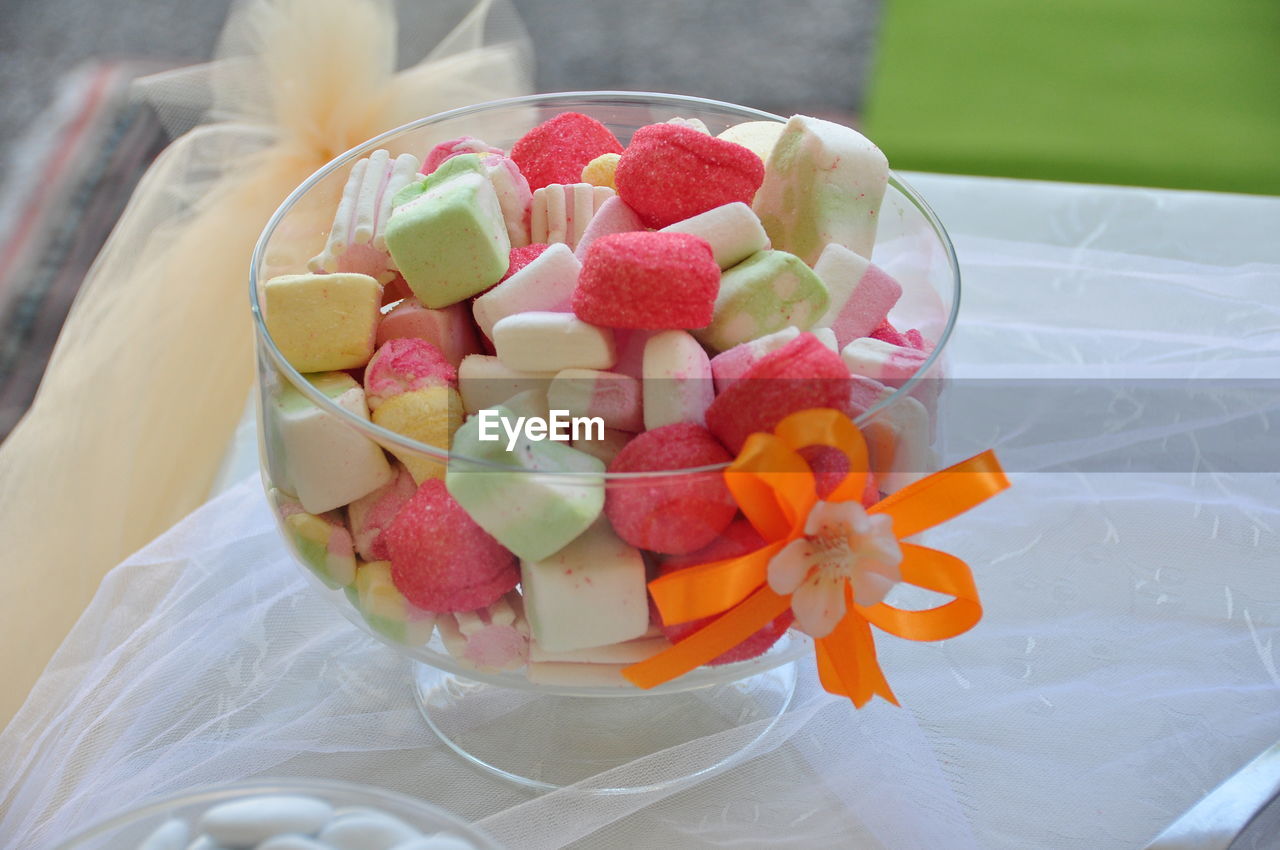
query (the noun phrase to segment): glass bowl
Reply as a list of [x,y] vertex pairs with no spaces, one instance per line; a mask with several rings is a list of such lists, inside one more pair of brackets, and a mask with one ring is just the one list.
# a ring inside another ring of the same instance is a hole
[[169,820],[184,821],[194,837],[196,823],[204,812],[218,805],[269,795],[303,796],[327,802],[338,812],[353,808],[372,809],[391,816],[429,836],[437,834],[462,839],[449,849],[459,850],[468,845],[479,850],[497,850],[498,844],[471,825],[446,811],[422,800],[377,787],[333,780],[281,778],[249,781],[193,789],[114,816],[56,845],[56,850],[115,850],[140,847],[147,838]]
[[[578,698],[628,696],[646,702],[634,704],[633,719],[689,716],[711,704],[710,716],[739,718],[738,725],[778,714],[789,704],[795,672],[785,665],[811,651],[811,641],[796,630],[787,631],[768,651],[749,660],[706,666],[645,692],[632,687],[618,674],[621,664],[541,663],[510,671],[483,669],[450,653],[443,632],[454,621],[449,613],[436,618],[397,597],[384,568],[330,558],[326,536],[347,531],[342,507],[320,519],[304,513],[289,491],[288,455],[282,436],[282,404],[301,406],[339,433],[345,445],[354,439],[439,475],[461,471],[505,476],[512,504],[539,487],[593,500],[642,490],[672,492],[720,479],[724,464],[664,473],[545,472],[506,468],[431,446],[385,428],[339,404],[288,363],[266,329],[261,284],[275,275],[305,272],[307,261],[324,247],[337,203],[353,165],[377,149],[420,156],[441,141],[472,135],[505,149],[534,125],[564,111],[582,112],[606,124],[625,145],[636,128],[678,117],[702,120],[713,134],[744,121],[785,121],[778,116],[731,104],[690,97],[634,92],[588,92],[539,95],[476,105],[425,118],[389,132],[339,156],[299,186],[273,215],[255,248],[250,277],[250,302],[256,326],[260,452],[264,480],[284,537],[312,583],[350,622],[418,663],[414,677],[427,720],[451,747],[485,767],[527,785],[553,787],[584,778],[572,770],[547,783],[547,768],[509,770],[494,763],[509,758],[512,741],[491,727],[476,728],[474,701],[490,699],[494,689],[524,692],[521,712],[536,698],[560,698],[551,716],[577,711],[620,713],[616,699],[594,707]],[[935,469],[930,451],[944,348],[954,326],[959,303],[960,275],[947,232],[921,197],[893,173],[880,212],[874,261],[899,281],[904,294],[889,316],[897,328],[916,328],[934,346],[920,369],[897,388],[889,388],[855,420],[867,435],[882,491],[890,491]],[[653,749],[682,741],[675,730],[654,733]],[[905,446],[903,422],[915,422],[915,445]],[[648,575],[653,578],[656,559],[645,553]],[[663,638],[650,630],[649,637],[658,646]],[[919,438],[922,420],[929,436]]]

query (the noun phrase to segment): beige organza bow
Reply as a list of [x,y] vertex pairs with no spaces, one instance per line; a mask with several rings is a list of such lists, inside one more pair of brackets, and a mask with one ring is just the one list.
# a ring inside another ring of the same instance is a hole
[[[531,58],[526,34],[506,0],[468,0],[406,3],[399,16],[389,0],[260,0],[239,5],[228,20],[215,62],[144,80],[142,93],[170,120],[201,113],[205,122],[176,140],[148,171],[86,280],[58,342],[33,407],[0,449],[0,675],[0,725],[6,723],[109,569],[204,501],[248,394],[253,374],[252,334],[247,301],[247,274],[252,247],[266,220],[293,187],[339,152],[406,121],[470,103],[525,93],[530,89]],[[397,46],[415,62],[397,72]]]

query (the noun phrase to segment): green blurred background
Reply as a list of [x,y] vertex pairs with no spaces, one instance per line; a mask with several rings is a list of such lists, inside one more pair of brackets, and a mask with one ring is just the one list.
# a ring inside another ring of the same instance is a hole
[[885,0],[864,110],[863,131],[892,156],[894,168],[946,172],[1270,194],[1280,194],[1280,0]]

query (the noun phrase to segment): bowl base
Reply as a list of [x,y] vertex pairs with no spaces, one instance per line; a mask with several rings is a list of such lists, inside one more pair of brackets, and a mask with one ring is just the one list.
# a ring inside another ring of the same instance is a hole
[[[414,682],[417,701],[428,724],[446,745],[471,763],[517,785],[547,791],[566,787],[592,794],[627,794],[659,790],[713,775],[755,755],[757,745],[768,733],[791,702],[796,683],[795,663],[788,663],[746,679],[677,693],[649,694],[631,692],[605,697],[564,696],[492,686],[443,672],[422,664],[415,664]],[[700,746],[668,759],[660,753],[696,741]],[[619,778],[612,770],[631,767]],[[748,726],[742,735],[731,734]]]

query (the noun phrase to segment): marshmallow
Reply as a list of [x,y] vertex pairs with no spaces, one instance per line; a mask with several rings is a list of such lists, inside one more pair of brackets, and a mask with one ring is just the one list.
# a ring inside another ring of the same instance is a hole
[[393,480],[386,485],[350,503],[347,507],[347,516],[356,551],[363,558],[369,561],[390,559],[382,534],[391,524],[399,510],[416,492],[416,485],[407,469],[400,465]]
[[383,284],[389,283],[397,274],[386,248],[385,229],[392,212],[392,200],[395,194],[415,180],[420,161],[411,154],[403,154],[392,160],[387,150],[378,150],[354,165],[345,185],[324,250],[308,262],[309,270],[318,273],[353,272],[368,274]]
[[386,242],[394,261],[413,292],[426,307],[436,309],[454,304],[495,284],[507,270],[511,245],[499,199],[476,154],[466,154],[446,160],[436,171],[397,194],[395,208],[386,229]]
[[529,648],[529,661],[536,663],[624,664],[639,663],[670,647],[672,643],[664,636],[659,634],[655,636],[644,636],[618,643],[557,652],[551,651],[534,642]]
[[497,356],[471,355],[463,359],[458,370],[458,382],[464,411],[469,415],[483,409],[496,407],[516,395],[530,390],[547,391],[555,374],[551,372],[524,372],[511,369],[501,363]]
[[719,134],[718,138],[741,145],[753,151],[766,163],[786,125],[779,121],[750,121],[731,126]]
[[690,128],[707,135],[711,135],[708,126],[701,120],[696,118],[688,119],[678,116],[670,119],[664,123]]
[[592,439],[595,435],[572,441],[572,447],[599,459],[607,465],[612,462],[618,453],[635,435],[630,432],[609,428],[605,428],[601,439]]
[[823,251],[813,269],[826,285],[831,296],[827,311],[817,322],[818,326],[832,328],[840,348],[859,338],[869,336],[883,322],[902,294],[902,288],[895,280],[865,258],[836,243],[830,243]]
[[825,346],[832,351],[838,353],[839,351],[839,345],[835,331],[830,328],[812,328],[809,332],[813,335]]
[[534,417],[544,419],[549,419],[549,406],[545,389],[530,389],[514,395],[499,403],[516,417]]
[[617,196],[613,189],[584,182],[566,185],[551,184],[534,191],[531,206],[530,232],[532,243],[565,243],[571,248],[576,247],[595,213],[607,199]]
[[[320,514],[347,504],[390,482],[393,476],[391,467],[379,446],[332,414],[324,412],[294,388],[285,385],[271,408],[284,457],[284,472],[305,511],[312,514]],[[333,372],[304,376],[313,386],[340,407],[367,421],[369,416],[363,389],[347,373]]]
[[649,629],[649,615],[645,565],[640,551],[625,543],[615,535],[606,520],[593,525],[574,541],[549,557],[521,560],[521,581],[526,613],[534,642],[545,651],[560,652],[619,643],[640,637]]
[[557,372],[547,391],[549,404],[552,409],[567,410],[573,416],[603,418],[605,427],[631,432],[643,431],[642,398],[642,383],[631,377],[616,372],[571,368]]
[[431,639],[437,619],[436,615],[412,605],[396,587],[391,578],[391,565],[387,560],[361,564],[356,573],[353,604],[372,628],[394,642],[411,646],[422,646]]
[[366,364],[373,353],[382,289],[376,280],[364,274],[337,273],[276,276],[264,285],[264,317],[268,333],[286,360],[300,372],[320,372],[360,367]]
[[596,239],[618,233],[642,231],[646,229],[638,215],[619,198],[615,196],[604,201],[586,227],[574,250],[575,255],[580,261],[584,258],[587,250]]
[[[916,398],[904,397],[897,400],[873,416],[871,421],[862,427],[868,445],[869,465],[882,492],[891,494],[925,477],[935,469],[936,461],[930,443],[931,422],[927,409]],[[893,391],[886,389],[883,398]]]
[[693,336],[682,330],[670,330],[655,334],[646,343],[643,362],[643,416],[645,429],[649,430],[680,422],[688,422],[704,425],[706,410],[714,399],[715,392],[710,361],[704,349]]
[[789,119],[766,161],[765,178],[752,204],[775,248],[793,253],[809,264],[814,264],[827,244],[836,242],[865,257],[872,257],[880,207],[887,184],[888,164],[882,152],[859,132],[832,122],[798,115]]
[[709,326],[693,333],[702,342],[719,352],[740,344],[790,326],[806,330],[825,312],[829,299],[826,286],[801,259],[785,251],[765,250],[757,253],[722,274],[712,322]]
[[[449,492],[483,530],[522,559],[537,560],[550,556],[580,535],[602,512],[604,500],[603,462],[563,443],[550,440],[534,440],[522,433],[509,452],[507,428],[516,426],[516,417],[504,406],[496,406],[492,417],[472,416],[454,434],[453,455],[445,481]],[[481,439],[481,421],[489,422],[498,439]],[[541,475],[537,472],[565,472],[573,475]],[[508,467],[504,470],[485,463]]]
[[769,240],[759,219],[749,206],[742,202],[731,202],[663,228],[663,232],[680,232],[700,237],[710,244],[715,260],[722,270],[732,267],[759,251],[769,247]]
[[513,160],[501,154],[486,154],[480,156],[480,163],[497,197],[512,249],[530,245],[529,235],[532,192],[528,183]]
[[467,305],[456,304],[437,310],[425,308],[416,297],[409,297],[399,302],[383,315],[377,327],[376,344],[379,348],[390,339],[405,338],[416,338],[425,340],[436,346],[455,367],[469,354],[479,353],[480,349]]
[[537,311],[569,312],[574,291],[577,285],[581,264],[567,245],[553,244],[517,272],[475,300],[472,306],[475,321],[487,338],[492,339],[493,327],[499,319],[522,312]]
[[594,158],[584,166],[580,178],[581,182],[616,190],[615,180],[614,180],[617,164],[620,158],[620,153],[604,153]]
[[524,666],[530,654],[530,630],[524,616],[522,599],[518,593],[512,592],[485,608],[442,615],[436,622],[447,651],[463,665],[484,672],[496,672],[516,670]]
[[534,311],[510,315],[498,321],[493,327],[493,339],[498,356],[504,365],[527,371],[558,371],[569,368],[607,369],[615,364],[617,356],[613,334],[610,330],[586,323],[569,313],[541,312]]
[[783,347],[800,335],[800,329],[791,326],[775,332],[737,345],[718,354],[709,361],[714,378],[716,393],[722,393],[745,373],[754,363],[767,354]]
[[870,378],[892,387],[899,387],[917,372],[928,358],[928,354],[917,349],[894,345],[874,338],[864,337],[851,342],[842,349],[841,358],[852,374]]
[[[450,437],[461,423],[463,404],[457,391],[450,386],[436,385],[401,393],[384,400],[372,414],[373,421],[380,426],[418,441],[448,451]],[[403,463],[417,484],[431,478],[443,478],[446,463],[432,457],[392,446],[390,451]]]
[[272,495],[277,504],[288,537],[298,558],[329,587],[334,589],[350,585],[355,580],[356,566],[353,540],[340,515],[334,512],[327,512],[319,516],[305,512],[301,505],[285,497],[277,490],[273,490]]

